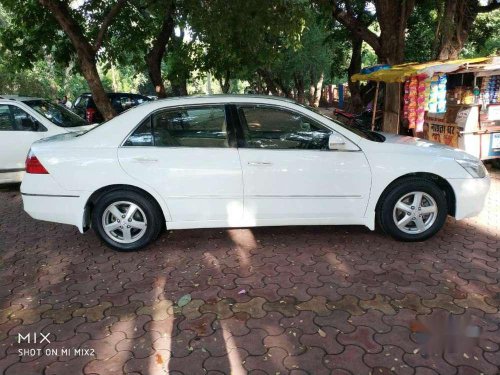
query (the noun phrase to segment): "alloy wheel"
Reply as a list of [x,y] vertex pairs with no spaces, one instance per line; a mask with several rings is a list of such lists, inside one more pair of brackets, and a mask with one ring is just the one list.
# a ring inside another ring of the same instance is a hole
[[438,207],[433,197],[425,192],[419,191],[415,191],[406,194],[399,199],[396,203],[393,210],[393,220],[399,230],[409,234],[420,234],[430,229],[436,220],[438,213]]
[[133,243],[143,237],[147,229],[147,219],[143,210],[135,203],[128,201],[119,201],[111,204],[106,208],[102,216],[102,226],[107,236],[117,242],[127,244]]

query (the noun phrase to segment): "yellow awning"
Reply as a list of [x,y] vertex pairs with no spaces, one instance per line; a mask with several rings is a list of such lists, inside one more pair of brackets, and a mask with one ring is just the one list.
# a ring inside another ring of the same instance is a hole
[[404,82],[408,77],[419,74],[426,74],[431,77],[434,73],[449,73],[458,70],[462,65],[483,62],[490,59],[489,57],[482,57],[480,58],[460,59],[444,61],[435,61],[424,63],[409,63],[392,66],[390,69],[380,70],[367,74],[354,74],[351,78],[352,81],[377,81],[391,83]]

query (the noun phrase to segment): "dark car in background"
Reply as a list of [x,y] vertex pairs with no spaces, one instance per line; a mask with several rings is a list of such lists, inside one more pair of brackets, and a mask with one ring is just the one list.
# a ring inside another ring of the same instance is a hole
[[[101,122],[103,121],[103,117],[97,108],[91,93],[84,93],[76,99],[72,109],[77,114],[86,120],[89,124]],[[107,93],[113,107],[118,114],[128,109],[147,101],[152,101],[149,97],[138,94],[128,93]]]

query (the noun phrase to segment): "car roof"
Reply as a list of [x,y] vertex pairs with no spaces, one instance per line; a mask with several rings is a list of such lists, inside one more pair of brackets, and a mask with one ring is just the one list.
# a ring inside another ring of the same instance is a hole
[[0,95],[0,100],[5,99],[3,100],[21,101],[21,102],[25,101],[34,100],[45,100],[42,98],[37,97],[33,97],[14,95]]
[[[106,92],[106,95],[111,96],[135,96],[146,97],[148,96],[144,95],[136,93],[132,93],[116,92]],[[92,93],[87,92],[81,94],[80,97],[86,96],[87,97],[92,97]]]
[[242,94],[212,94],[210,95],[205,95],[183,96],[163,98],[157,100],[154,102],[160,102],[177,101],[181,100],[186,101],[192,101],[196,102],[202,99],[217,99],[222,102],[226,101],[228,102],[235,101],[239,101],[247,99],[271,100],[275,101],[279,101],[289,103],[298,104],[295,100],[288,98],[281,97],[277,96],[268,95]]

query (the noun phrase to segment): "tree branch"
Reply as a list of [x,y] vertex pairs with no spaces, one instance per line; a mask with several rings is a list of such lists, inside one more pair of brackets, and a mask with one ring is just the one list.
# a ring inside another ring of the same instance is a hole
[[165,7],[165,11],[161,27],[154,41],[151,49],[147,55],[147,60],[155,60],[157,64],[160,64],[163,57],[166,51],[166,47],[173,33],[174,27],[174,20],[173,18],[175,10],[175,6],[174,1],[170,1],[168,5]]
[[355,15],[347,10],[341,9],[335,1],[332,2],[332,13],[333,17],[350,31],[370,45],[374,50],[377,55],[381,48],[379,37],[374,33],[368,29],[368,27],[355,17]]
[[128,0],[118,0],[111,8],[104,18],[100,28],[95,42],[93,47],[96,53],[101,47],[107,30],[115,18],[121,10],[124,7]]
[[59,1],[49,0],[39,0],[40,4],[51,12],[53,16],[57,21],[63,30],[68,36],[80,57],[83,54],[89,56],[93,59],[95,58],[95,54],[91,46],[85,36],[79,24],[75,20],[71,14],[67,5]]

